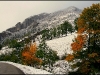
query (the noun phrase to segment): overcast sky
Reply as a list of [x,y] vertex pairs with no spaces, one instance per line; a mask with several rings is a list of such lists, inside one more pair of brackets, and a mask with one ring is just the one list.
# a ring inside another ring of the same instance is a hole
[[22,22],[26,19],[24,18],[27,18],[31,16],[39,14],[45,12],[49,13],[59,10],[64,9],[70,6],[75,6],[81,9],[85,8],[86,7],[90,6],[94,3],[100,3],[100,1],[0,1],[0,32],[1,32],[7,29],[8,28],[15,26],[17,22]]

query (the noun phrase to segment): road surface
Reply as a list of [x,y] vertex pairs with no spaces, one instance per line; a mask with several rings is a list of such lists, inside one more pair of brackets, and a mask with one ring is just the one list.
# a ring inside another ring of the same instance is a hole
[[4,63],[0,62],[0,74],[18,74],[25,75],[25,73],[18,68],[13,65],[6,63]]

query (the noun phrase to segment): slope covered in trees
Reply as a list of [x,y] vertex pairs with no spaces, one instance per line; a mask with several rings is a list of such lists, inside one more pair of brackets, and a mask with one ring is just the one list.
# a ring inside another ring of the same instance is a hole
[[64,35],[67,36],[68,33],[71,33],[75,31],[75,30],[71,24],[67,21],[64,22],[60,25],[56,27],[50,29],[46,29],[42,30],[42,39],[46,40],[50,40],[56,38],[58,38]]

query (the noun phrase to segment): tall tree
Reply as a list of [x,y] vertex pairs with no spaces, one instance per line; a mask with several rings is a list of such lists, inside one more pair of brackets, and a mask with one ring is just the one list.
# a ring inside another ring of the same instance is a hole
[[78,28],[77,23],[78,18],[77,17],[74,21],[75,26],[74,30],[76,30],[77,32]]
[[51,68],[55,62],[56,61],[59,59],[56,53],[56,52],[49,48],[45,42],[46,41],[42,39],[41,43],[40,43],[37,51],[36,54],[37,57],[42,59],[43,60],[42,64],[44,67],[44,68],[48,66],[51,71]]
[[0,51],[2,49],[2,45],[0,43]]
[[77,72],[79,72],[83,74],[83,75],[87,75],[94,74],[100,72],[100,67],[97,65],[100,65],[100,3],[96,4],[92,4],[92,6],[85,8],[84,9],[80,15],[80,16],[77,21],[78,30],[77,34],[78,33],[77,37],[76,37],[74,42],[71,44],[72,48],[73,52],[74,50],[73,56],[74,54],[74,58],[82,60],[80,61],[75,64],[75,66],[78,66],[79,67]]
[[57,28],[57,37],[60,37],[61,33],[61,28],[60,24]]
[[57,35],[57,29],[55,28],[53,28],[52,34],[53,32],[53,37],[56,37]]
[[71,24],[67,21],[66,21],[61,25],[62,35],[65,34],[66,34],[67,36],[68,32],[72,33],[73,29]]

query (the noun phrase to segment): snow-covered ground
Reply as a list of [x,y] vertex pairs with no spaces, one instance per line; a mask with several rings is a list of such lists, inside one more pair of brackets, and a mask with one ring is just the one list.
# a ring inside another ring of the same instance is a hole
[[41,69],[37,69],[29,66],[23,65],[16,63],[5,61],[0,61],[1,62],[8,63],[13,65],[17,67],[21,70],[26,74],[53,74],[51,73]]
[[6,46],[7,47],[3,47],[0,51],[0,55],[5,54],[11,53],[14,49],[13,48],[9,48]]
[[56,51],[58,56],[61,57],[64,55],[66,54],[64,53],[69,54],[73,53],[72,52],[71,47],[71,43],[74,41],[71,41],[75,39],[73,38],[75,38],[77,34],[75,33],[71,34],[73,35],[69,34],[68,35],[68,36],[60,38],[58,38],[48,41],[46,41],[47,44],[52,50]]
[[68,73],[71,69],[69,63],[65,60],[60,60],[56,62],[53,66],[54,66],[53,69],[53,73],[56,74],[68,74]]
[[[47,44],[50,48],[58,53],[57,55],[60,57],[64,56],[63,55],[72,53],[71,47],[71,43],[72,43],[77,34],[75,33],[71,33],[73,34],[68,34],[68,36],[63,37],[54,39],[52,40],[46,41]],[[25,74],[53,74],[51,73],[41,69],[37,69],[30,66],[23,65],[16,63],[5,61],[0,61],[1,62],[3,62],[11,64],[17,67],[22,70]],[[61,66],[56,67],[55,64],[59,64],[56,62],[54,65],[54,67],[53,71],[55,74],[59,74],[68,73],[69,69],[70,66],[69,66],[67,62],[63,63],[65,62],[62,63],[65,64],[65,68]],[[3,54],[5,54],[13,51],[13,49],[11,49],[4,47],[4,49],[3,47],[1,51],[0,49],[0,55]],[[62,61],[60,60],[61,61],[57,61],[61,63],[60,64],[59,63],[60,66]]]

